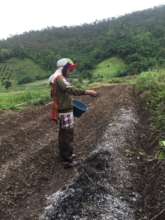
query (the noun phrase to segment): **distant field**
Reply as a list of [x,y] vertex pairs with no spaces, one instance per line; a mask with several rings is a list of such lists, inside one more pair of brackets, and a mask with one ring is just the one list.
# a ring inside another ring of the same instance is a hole
[[16,58],[12,58],[7,60],[3,63],[0,63],[0,81],[1,81],[6,78],[12,82],[12,86],[14,86],[17,84],[21,85],[22,84],[45,78],[50,74],[48,73],[40,67],[40,66],[30,59],[27,58],[23,59]]

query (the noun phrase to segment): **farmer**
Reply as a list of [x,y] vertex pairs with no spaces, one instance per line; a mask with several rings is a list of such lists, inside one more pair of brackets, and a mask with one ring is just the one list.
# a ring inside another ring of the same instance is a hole
[[59,150],[61,158],[64,162],[64,167],[68,168],[73,166],[77,163],[74,160],[75,154],[74,156],[73,152],[74,120],[73,111],[72,100],[71,95],[79,96],[84,95],[96,96],[97,95],[96,91],[92,90],[85,90],[76,88],[70,84],[69,80],[68,79],[70,75],[74,72],[77,66],[78,65],[74,64],[72,60],[68,58],[63,58],[57,61],[57,69],[54,74],[53,74],[49,77],[49,81],[51,86],[51,96],[53,100],[51,118],[53,120],[56,122],[59,121]]

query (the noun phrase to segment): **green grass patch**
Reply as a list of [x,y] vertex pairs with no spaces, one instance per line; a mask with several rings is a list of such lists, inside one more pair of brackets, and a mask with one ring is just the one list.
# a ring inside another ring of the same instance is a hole
[[164,141],[160,141],[160,149],[159,158],[160,160],[164,160],[165,158],[165,139]]
[[112,58],[107,59],[102,62],[98,64],[92,73],[93,78],[96,79],[98,78],[100,81],[100,79],[104,80],[108,80],[112,78],[113,77],[117,77],[122,76],[127,74],[127,66],[121,59],[114,57]]
[[47,82],[44,80],[38,82],[26,84],[22,86],[14,88],[16,89],[14,90],[10,90],[5,92],[1,92],[0,95],[0,109],[6,110],[7,109],[19,109],[31,104],[41,104],[46,102],[50,100],[50,88]]

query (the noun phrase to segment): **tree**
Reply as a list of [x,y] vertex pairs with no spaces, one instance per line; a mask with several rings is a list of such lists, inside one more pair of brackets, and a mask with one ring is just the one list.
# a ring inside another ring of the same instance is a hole
[[5,88],[5,89],[9,89],[12,85],[12,82],[9,80],[4,80],[6,81],[2,81],[4,82],[2,83]]

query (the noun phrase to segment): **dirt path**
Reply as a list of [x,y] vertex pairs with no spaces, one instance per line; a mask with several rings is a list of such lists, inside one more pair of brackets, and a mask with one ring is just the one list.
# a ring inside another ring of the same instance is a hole
[[[0,114],[0,152],[1,150],[0,159],[0,219],[5,220],[33,220],[38,219],[39,216],[46,204],[46,198],[63,187],[70,182],[71,182],[73,177],[78,173],[78,169],[73,169],[65,170],[62,165],[58,156],[58,142],[57,138],[58,134],[58,127],[49,121],[49,112],[50,106],[43,106],[25,110],[24,112],[8,112]],[[117,111],[122,108],[129,110],[131,105],[133,109],[136,108],[135,97],[132,87],[123,85],[118,86],[104,87],[99,89],[100,96],[96,98],[82,97],[85,102],[89,104],[90,108],[89,112],[83,115],[80,119],[75,121],[75,151],[79,158],[83,160],[94,150],[98,142],[103,135],[109,123]],[[135,182],[144,173],[140,171],[137,172],[139,176],[135,178]],[[136,168],[138,171],[138,166]]]

